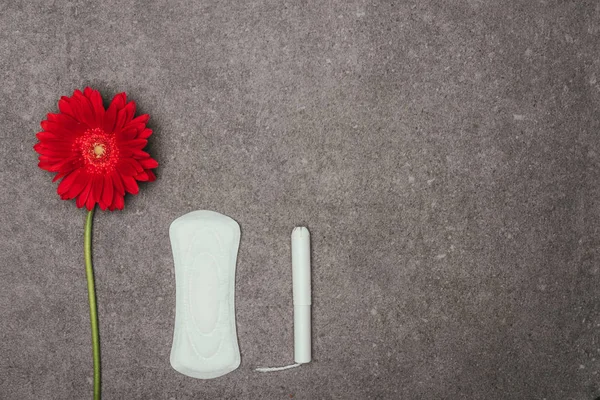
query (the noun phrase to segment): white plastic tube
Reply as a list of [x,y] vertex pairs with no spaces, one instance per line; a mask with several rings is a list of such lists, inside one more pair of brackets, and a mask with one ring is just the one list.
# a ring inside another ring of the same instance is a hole
[[292,256],[293,288],[294,320],[294,352],[295,362],[300,364],[311,362],[311,276],[310,253],[310,235],[307,227],[296,227],[292,232],[291,238]]

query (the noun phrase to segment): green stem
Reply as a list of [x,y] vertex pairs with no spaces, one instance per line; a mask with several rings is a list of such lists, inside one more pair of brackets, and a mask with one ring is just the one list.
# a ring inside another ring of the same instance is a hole
[[94,275],[92,263],[91,245],[92,239],[92,222],[94,209],[87,212],[84,234],[84,251],[86,275],[87,283],[90,312],[90,318],[92,337],[93,361],[94,389],[94,400],[100,400],[100,348],[96,297],[95,292]]

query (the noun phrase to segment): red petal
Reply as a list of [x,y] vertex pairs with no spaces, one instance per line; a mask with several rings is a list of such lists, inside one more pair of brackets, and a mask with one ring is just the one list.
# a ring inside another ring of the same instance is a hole
[[135,195],[139,192],[139,188],[137,183],[135,179],[131,176],[122,176],[123,181],[125,189],[128,192]]
[[143,171],[144,169],[141,165],[137,160],[132,158],[130,158],[122,160],[129,163],[136,169],[136,173],[139,173]]
[[127,123],[131,121],[135,113],[135,102],[131,101],[122,109],[117,113],[117,117],[115,126],[115,130],[123,128]]
[[132,120],[133,123],[142,123],[146,124],[149,120],[150,119],[150,115],[148,114],[142,114]]
[[51,162],[40,160],[39,164],[38,162],[38,167],[41,169],[51,172],[56,172],[60,171],[58,169],[54,169],[53,165]]
[[65,193],[61,194],[61,199],[68,200],[73,199],[79,195],[85,188],[88,181],[87,173],[81,172],[77,177],[73,183],[68,189]]
[[[100,201],[102,194],[104,183],[104,177],[101,175],[94,177],[92,191],[88,199],[88,205],[90,200],[91,198],[92,200],[92,205]],[[89,206],[88,209],[92,209]]]
[[148,174],[149,178],[148,182],[152,182],[156,180],[156,176],[153,171],[149,170],[147,170],[146,173]]
[[114,130],[116,115],[117,111],[115,106],[114,108],[111,103],[104,116],[104,121],[103,128],[105,132],[113,132]]
[[82,171],[78,176],[65,195],[66,199],[72,199],[79,195],[85,188],[90,178],[88,174]]
[[62,139],[69,138],[81,132],[82,130],[80,124],[76,123],[62,123],[45,120],[40,123],[43,130],[50,132],[55,135],[57,139]]
[[125,107],[127,101],[126,94],[125,92],[121,92],[116,95],[115,96],[112,101],[111,106],[114,102],[117,112]]
[[57,193],[60,195],[66,194],[80,173],[79,169],[67,175],[60,183],[57,188]]
[[40,158],[40,161],[38,165],[41,169],[51,172],[60,172],[61,167],[61,163],[47,161]]
[[91,190],[92,184],[92,179],[89,179],[86,184],[85,188],[83,190],[77,197],[76,201],[76,205],[78,208],[82,208],[85,204]]
[[122,180],[119,174],[115,171],[111,172],[111,177],[114,184],[115,193],[119,193],[122,197],[123,195],[124,197],[125,191]]
[[108,174],[103,177],[104,181],[103,189],[102,193],[101,200],[108,205],[110,205],[112,201],[113,197],[114,189],[113,182],[110,176]]
[[53,122],[69,124],[74,123],[74,124],[78,124],[79,122],[71,116],[63,113],[53,114],[55,113],[48,113],[47,116],[47,120]]
[[96,202],[93,198],[91,192],[87,199],[85,205],[88,211],[91,211],[93,208]]
[[73,108],[75,111],[79,110],[79,113],[83,122],[91,128],[94,128],[98,126],[96,120],[93,107],[90,99],[85,96],[78,89],[74,93],[73,98],[76,102],[73,104]]
[[126,147],[122,147],[120,148],[119,149],[119,154],[120,158],[132,158],[134,154],[134,149],[131,149]]
[[59,146],[70,146],[73,142],[74,136],[68,135],[70,136],[58,136],[51,132],[39,132],[35,135],[40,141],[50,145],[50,142]]
[[138,149],[133,149],[132,152],[132,156],[136,158],[137,159],[145,159],[150,157],[149,153],[146,152]]
[[39,146],[37,145],[34,147],[37,152],[45,156],[57,158],[62,160],[71,157],[73,154],[71,148],[69,147],[65,149],[57,146],[49,146],[39,142]]
[[148,128],[145,128],[138,136],[138,138],[142,139],[146,139],[152,135],[152,130]]
[[130,101],[126,106],[124,109],[126,111],[126,115],[124,127],[127,123],[129,123],[133,121],[136,110],[136,104],[134,101]]
[[129,122],[124,126],[127,128],[133,128],[138,132],[140,132],[144,130],[146,126],[146,124],[149,119],[149,115],[148,114],[144,114],[135,118]]
[[[88,124],[87,121],[88,122],[84,117],[84,112],[78,96],[77,93],[81,93],[79,90],[75,90],[72,97],[69,100],[69,104],[74,115],[74,118],[79,121],[83,123]],[[81,95],[83,97],[82,93]]]
[[55,182],[60,179],[64,177],[68,172],[60,172],[56,174],[52,181],[53,182]]
[[147,145],[147,140],[145,139],[133,139],[135,140],[131,140],[123,142],[122,141],[122,146],[124,147],[128,147],[142,149]]
[[138,130],[134,127],[127,127],[120,131],[120,133],[121,139],[124,141],[128,141],[133,139],[137,136],[138,132]]
[[123,127],[126,121],[125,119],[126,115],[126,113],[123,108],[117,112],[117,113],[115,125],[115,130],[117,130]]
[[135,168],[130,164],[122,161],[116,166],[117,170],[121,176],[121,177],[128,176],[132,176],[137,174],[137,172]]
[[115,192],[113,198],[112,204],[108,207],[112,212],[115,208],[116,209],[122,210],[124,207],[124,200],[123,195],[119,194],[120,193]]
[[116,119],[118,111],[125,107],[126,101],[126,93],[118,93],[113,99],[106,112],[104,122],[104,128],[105,132],[114,132],[115,128]]
[[135,176],[135,179],[139,181],[148,181],[149,179],[149,177],[146,171],[144,171]]
[[36,137],[41,141],[56,140],[61,140],[59,137],[52,133],[44,131],[36,133]]
[[134,125],[143,124],[145,125],[148,121],[150,117],[148,114],[142,114],[135,118],[131,121],[130,125]]
[[151,158],[149,158],[145,159],[139,160],[139,162],[144,169],[150,169],[157,168],[159,164],[158,163],[157,161]]
[[79,168],[81,165],[81,160],[71,157],[67,158],[66,158],[56,165],[58,169],[57,171],[65,172],[73,170]]
[[119,196],[116,197],[115,201],[115,205],[117,209],[122,210],[123,210],[124,206],[124,197],[119,195]]
[[75,114],[71,106],[70,102],[70,98],[66,97],[67,96],[62,96],[58,103],[58,105],[60,112],[68,115],[75,118]]
[[93,200],[91,195],[89,195],[87,200],[85,206],[88,211],[90,211],[92,210],[94,205],[95,205],[95,201]]
[[92,105],[94,112],[97,126],[103,126],[105,110],[104,108],[103,101],[99,92],[100,91],[90,89],[88,86],[84,91],[84,95],[89,99]]

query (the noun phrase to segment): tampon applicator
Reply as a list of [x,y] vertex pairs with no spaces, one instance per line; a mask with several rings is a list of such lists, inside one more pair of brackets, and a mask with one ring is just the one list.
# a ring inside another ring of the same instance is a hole
[[279,367],[273,367],[257,368],[256,371],[261,372],[271,372],[287,370],[298,367],[302,364],[311,362],[311,275],[310,252],[310,235],[307,227],[297,227],[293,229],[291,237],[292,261],[293,307],[294,305],[294,354],[295,364]]
[[299,364],[311,362],[311,275],[310,252],[310,235],[307,227],[297,227],[293,229],[291,237],[292,259],[293,296],[294,314],[294,354],[295,362]]

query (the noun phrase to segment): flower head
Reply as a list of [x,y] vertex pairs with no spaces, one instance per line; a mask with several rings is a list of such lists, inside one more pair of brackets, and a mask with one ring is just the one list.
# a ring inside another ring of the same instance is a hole
[[99,92],[86,87],[84,91],[75,90],[72,97],[63,96],[58,103],[60,112],[56,114],[49,113],[46,120],[41,122],[42,131],[36,135],[39,141],[33,148],[39,153],[39,168],[56,173],[54,180],[62,179],[56,190],[63,200],[76,199],[76,205],[80,208],[84,206],[90,211],[96,203],[104,210],[124,209],[124,193],[138,194],[138,181],[154,181],[156,177],[152,171],[159,164],[143,150],[152,131],[145,126],[150,116],[144,114],[134,118],[136,107],[133,101],[127,102],[125,93],[117,94],[106,110]]

